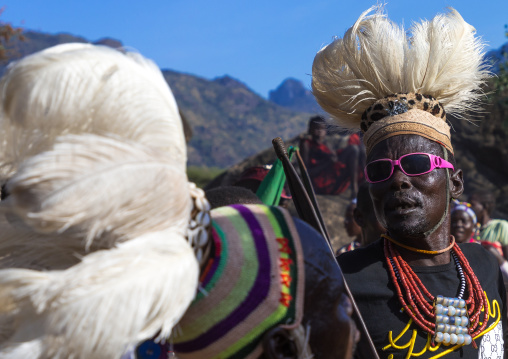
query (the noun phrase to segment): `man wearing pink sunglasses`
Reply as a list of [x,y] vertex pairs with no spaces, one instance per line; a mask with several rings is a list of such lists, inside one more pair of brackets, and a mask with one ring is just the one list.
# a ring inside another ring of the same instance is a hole
[[[482,45],[473,28],[454,10],[428,21],[417,23],[408,31],[391,22],[381,8],[373,14],[363,13],[342,39],[338,38],[319,52],[314,59],[312,88],[318,102],[341,126],[362,129],[367,156],[365,175],[378,221],[388,230],[379,240],[366,247],[341,255],[338,259],[380,358],[504,358],[504,329],[506,325],[505,289],[495,259],[485,249],[473,244],[457,244],[450,232],[450,202],[462,194],[464,186],[462,170],[456,168],[446,112],[460,114],[477,107],[480,88],[489,76],[483,65]],[[358,346],[357,357],[370,358],[360,350],[367,346],[361,342]]]

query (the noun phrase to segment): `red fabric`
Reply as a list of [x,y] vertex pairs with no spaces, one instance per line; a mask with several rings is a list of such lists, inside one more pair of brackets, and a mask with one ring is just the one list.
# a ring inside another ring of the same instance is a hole
[[[337,195],[346,191],[350,184],[350,180],[346,173],[347,169],[345,164],[339,160],[334,161],[332,152],[326,144],[322,143],[318,143],[311,139],[304,139],[308,149],[308,159],[309,163],[306,164],[309,171],[312,183],[316,194]],[[360,145],[361,141],[358,134],[352,134],[348,140],[348,145]],[[359,184],[363,179],[363,170],[359,168],[358,179]],[[344,149],[339,149],[335,152],[339,159]]]
[[496,249],[502,257],[503,255],[503,251],[502,246],[500,242],[492,242],[481,240],[483,241],[479,241],[480,244],[485,247],[492,247]]
[[[261,183],[270,170],[264,166],[254,166],[248,168],[241,174],[239,179],[234,183],[237,185],[243,181],[250,180],[260,181],[258,182]],[[281,194],[281,198],[288,199],[292,199],[292,196],[287,192],[284,187]]]
[[308,155],[309,161],[307,165],[309,172],[312,172],[314,168],[318,167],[322,168],[318,175],[314,174],[310,176],[314,189],[317,194],[339,194],[345,191],[348,187],[350,181],[348,180],[337,183],[338,178],[346,167],[344,163],[338,161],[334,162],[332,158],[332,151],[323,143],[319,144],[311,139],[305,139],[309,153]]
[[351,135],[348,140],[348,145],[361,145],[361,141],[360,137],[358,133],[355,133]]
[[251,179],[255,180],[262,181],[269,171],[270,170],[262,166],[255,166],[253,167],[247,168],[240,176],[238,182]]

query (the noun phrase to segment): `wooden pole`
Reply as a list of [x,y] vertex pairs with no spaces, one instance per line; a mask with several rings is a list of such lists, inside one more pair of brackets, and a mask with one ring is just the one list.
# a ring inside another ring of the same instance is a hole
[[[325,239],[334,259],[335,254],[331,245],[321,214],[318,215],[319,207],[314,207],[305,187],[288,157],[284,143],[279,136],[271,141],[278,158],[282,162],[295,207],[300,218],[317,230]],[[369,358],[380,359],[364,321],[354,299],[349,287],[344,277],[343,280],[346,292],[351,301],[354,310],[353,317],[362,336],[368,343],[370,348],[371,354]],[[305,168],[300,170],[307,172]],[[321,215],[321,222],[319,218]],[[340,267],[338,262],[336,264]],[[309,185],[311,185],[309,180]]]

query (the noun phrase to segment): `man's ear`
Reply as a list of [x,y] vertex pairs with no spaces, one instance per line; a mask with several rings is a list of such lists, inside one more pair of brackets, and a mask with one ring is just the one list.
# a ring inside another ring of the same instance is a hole
[[364,226],[364,220],[362,212],[356,207],[353,212],[353,217],[358,226],[360,226],[362,229]]
[[264,352],[262,358],[269,359],[298,359],[298,353],[296,345],[291,337],[289,331],[283,328],[279,327],[275,327],[268,331],[263,337],[262,343]]
[[463,173],[461,169],[457,169],[450,177],[450,193],[452,198],[456,199],[460,197],[460,196],[463,192],[464,188],[463,177]]

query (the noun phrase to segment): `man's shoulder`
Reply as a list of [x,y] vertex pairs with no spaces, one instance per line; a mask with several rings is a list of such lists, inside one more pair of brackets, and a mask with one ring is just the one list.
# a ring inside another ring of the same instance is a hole
[[370,245],[347,252],[337,257],[340,267],[352,293],[357,301],[359,301],[360,305],[370,302],[372,298],[377,298],[377,300],[385,301],[393,296],[393,292],[389,289],[388,284],[390,282],[389,273],[386,266],[382,241],[378,240]]
[[470,265],[476,273],[478,269],[480,271],[485,271],[488,273],[498,273],[498,262],[495,256],[482,246],[476,243],[464,243],[459,245],[459,247],[467,259]]
[[336,258],[342,270],[345,275],[358,273],[368,271],[370,272],[383,265],[384,259],[382,241],[378,240],[365,247],[359,248],[352,251],[343,253]]

